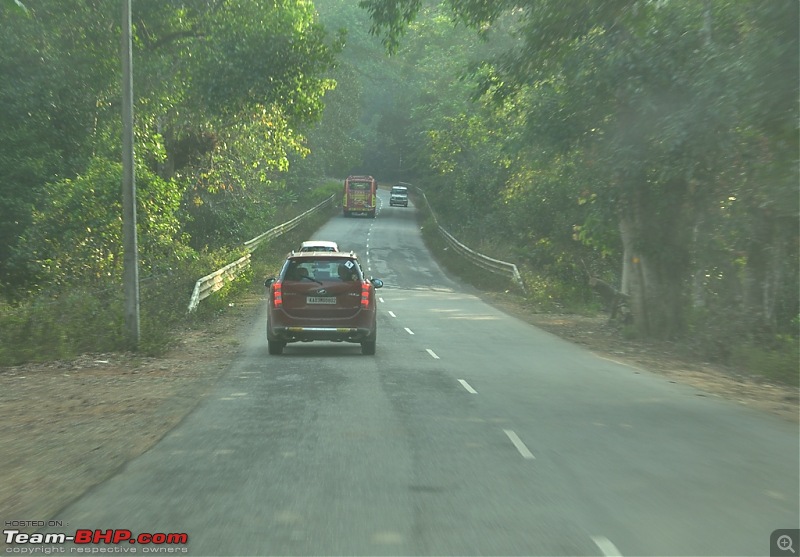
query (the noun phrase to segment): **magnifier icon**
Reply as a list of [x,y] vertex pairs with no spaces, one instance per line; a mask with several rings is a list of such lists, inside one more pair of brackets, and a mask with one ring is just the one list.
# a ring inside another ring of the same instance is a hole
[[789,551],[793,554],[795,554],[795,550],[793,548],[792,543],[793,545],[792,539],[789,535],[785,535],[785,534],[778,537],[776,541],[777,547],[782,551]]

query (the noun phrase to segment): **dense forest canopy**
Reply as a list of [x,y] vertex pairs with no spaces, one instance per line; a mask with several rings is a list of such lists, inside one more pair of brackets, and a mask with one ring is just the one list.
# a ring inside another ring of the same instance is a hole
[[[460,204],[451,223],[477,238],[512,239],[515,257],[555,274],[580,273],[580,261],[590,260],[631,296],[635,322],[641,334],[676,337],[693,328],[726,329],[719,338],[797,331],[798,167],[798,3],[790,1],[739,2],[722,0],[654,2],[635,0],[567,3],[547,0],[477,2],[454,0],[442,3],[452,20],[492,42],[492,33],[514,39],[471,70],[477,106],[429,127],[427,147],[426,182]],[[361,5],[372,15],[373,29],[391,52],[401,53],[431,8],[418,0],[362,0]]]
[[[423,186],[443,225],[473,247],[520,264],[539,299],[560,298],[561,307],[590,301],[587,276],[601,279],[630,297],[633,328],[639,336],[701,339],[714,357],[731,358],[731,345],[745,342],[774,348],[798,333],[798,184],[798,3],[794,0],[609,0],[604,2],[423,0],[277,0],[133,0],[137,185],[144,275],[171,272],[205,252],[231,248],[275,223],[281,211],[322,180],[357,172],[373,174],[382,182],[401,180]],[[120,9],[115,2],[66,0],[59,2],[7,0],[0,4],[0,281],[6,302],[21,303],[47,290],[90,281],[100,287],[120,280]]]
[[[333,67],[342,38],[327,36],[309,1],[227,1],[171,2],[136,0],[133,12],[137,180],[144,267],[158,266],[163,257],[184,257],[187,250],[222,246],[241,239],[258,219],[268,217],[276,203],[286,192],[284,177],[291,156],[308,152],[302,129],[318,121],[323,109],[322,97],[335,83],[324,74]],[[37,289],[41,284],[115,275],[119,270],[119,237],[120,83],[120,6],[115,2],[28,2],[26,17],[3,12],[0,97],[0,145],[0,228],[4,241],[0,247],[0,280],[12,291]]]

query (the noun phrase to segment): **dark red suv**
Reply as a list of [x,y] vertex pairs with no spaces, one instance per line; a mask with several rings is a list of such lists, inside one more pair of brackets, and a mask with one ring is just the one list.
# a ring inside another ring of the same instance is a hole
[[292,252],[287,258],[277,278],[266,279],[265,286],[269,288],[267,334],[269,354],[280,355],[287,343],[325,340],[326,341],[360,343],[362,354],[373,355],[376,350],[376,303],[375,289],[383,286],[383,282],[379,279],[365,277],[355,254],[340,252]]

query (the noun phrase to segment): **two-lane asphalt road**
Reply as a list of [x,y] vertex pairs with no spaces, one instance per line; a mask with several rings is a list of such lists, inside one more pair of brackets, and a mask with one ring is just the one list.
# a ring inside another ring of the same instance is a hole
[[[377,355],[363,357],[357,344],[309,343],[289,345],[281,356],[267,355],[263,307],[256,325],[245,332],[241,352],[214,393],[156,446],[55,517],[71,527],[188,534],[190,555],[768,555],[771,531],[799,527],[799,426],[729,403],[650,373],[603,359],[496,310],[451,279],[432,260],[421,239],[413,208],[389,208],[387,192],[381,192],[383,206],[376,219],[335,217],[314,236],[358,252],[368,273],[382,279]],[[123,543],[118,550],[155,548]]]

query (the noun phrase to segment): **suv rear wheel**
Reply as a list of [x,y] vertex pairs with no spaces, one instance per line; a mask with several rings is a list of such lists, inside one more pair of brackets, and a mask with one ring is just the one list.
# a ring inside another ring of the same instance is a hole
[[376,352],[376,341],[377,331],[373,329],[373,333],[366,339],[361,342],[361,351],[362,355],[374,355]]
[[268,353],[271,355],[281,355],[285,346],[285,343],[278,341],[268,340]]
[[376,352],[376,341],[361,341],[361,349],[362,355],[374,355]]

